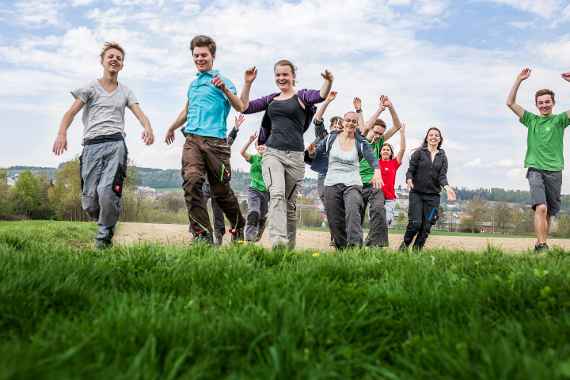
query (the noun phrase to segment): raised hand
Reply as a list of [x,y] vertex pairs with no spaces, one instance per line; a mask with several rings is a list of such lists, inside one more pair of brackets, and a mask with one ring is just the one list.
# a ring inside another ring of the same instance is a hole
[[565,73],[561,74],[562,78],[567,81],[570,82],[570,72]]
[[325,101],[329,103],[335,100],[336,97],[338,93],[337,91],[330,91]]
[[518,74],[517,78],[519,81],[523,81],[529,78],[531,74],[531,69],[529,68],[525,68]]
[[382,101],[382,106],[385,108],[391,109],[393,106],[393,105],[387,96],[384,96],[383,103]]
[[386,97],[385,95],[381,95],[379,99],[379,108],[380,112],[383,112],[385,109],[384,102]]
[[170,129],[168,129],[164,140],[168,146],[169,145],[172,144],[175,140],[175,131]]
[[146,127],[142,133],[141,137],[143,141],[146,145],[150,145],[154,143],[154,135],[152,129]]
[[255,66],[248,68],[245,72],[244,76],[244,80],[246,84],[251,84],[256,78],[257,74],[257,70]]
[[245,120],[245,116],[243,114],[239,114],[239,116],[235,116],[234,127],[239,130],[240,126],[242,125]]
[[355,110],[357,111],[362,109],[362,102],[360,98],[359,97],[355,97],[353,100],[353,105]]
[[58,134],[53,146],[52,151],[55,155],[61,155],[66,149],[67,151],[67,139],[66,134]]
[[211,83],[219,89],[224,92],[225,92],[226,88],[226,86],[222,79],[218,76],[216,76],[212,79]]
[[335,79],[334,78],[333,74],[329,71],[325,69],[325,70],[321,75],[323,79],[331,82]]
[[249,143],[251,143],[257,139],[258,135],[258,133],[256,132],[254,133],[251,135],[250,135],[249,139]]

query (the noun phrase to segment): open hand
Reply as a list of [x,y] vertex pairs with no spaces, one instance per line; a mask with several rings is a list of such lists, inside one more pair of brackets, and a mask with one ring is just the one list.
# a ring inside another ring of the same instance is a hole
[[239,116],[235,116],[235,119],[234,124],[235,128],[239,130],[240,126],[242,125],[245,120],[245,116],[242,114],[237,115]]
[[165,139],[166,144],[168,145],[172,144],[175,140],[175,131],[170,129],[169,129],[166,134]]
[[152,129],[146,127],[142,133],[141,137],[143,141],[146,145],[150,145],[153,144],[154,140],[154,135]]
[[353,104],[355,111],[361,110],[362,108],[362,102],[360,98],[359,97],[355,97],[353,100]]
[[256,132],[254,133],[251,135],[250,134],[249,141],[251,143],[257,139],[258,135],[258,133]]
[[325,69],[325,70],[321,75],[323,79],[331,82],[335,79],[334,78],[333,74],[329,71]]
[[389,99],[388,96],[384,96],[383,103],[382,101],[382,106],[385,108],[391,109],[393,106],[393,105]]
[[67,139],[66,134],[58,134],[53,146],[52,151],[55,155],[61,155],[66,149],[67,151]]
[[380,169],[376,169],[374,172],[374,175],[370,182],[375,189],[382,189],[383,185],[383,182]]
[[561,74],[562,78],[567,81],[570,82],[570,72],[565,73]]
[[244,76],[244,80],[246,84],[251,84],[256,78],[257,74],[257,70],[255,66],[248,68],[245,72]]
[[380,112],[382,112],[384,111],[386,107],[384,106],[384,102],[386,97],[385,95],[381,95],[379,99],[379,108]]

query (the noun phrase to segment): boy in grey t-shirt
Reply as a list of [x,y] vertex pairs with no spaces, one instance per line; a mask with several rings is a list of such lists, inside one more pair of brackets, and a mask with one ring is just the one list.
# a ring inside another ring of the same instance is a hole
[[53,152],[58,156],[67,149],[67,130],[71,125],[76,114],[83,108],[83,122],[84,126],[83,141],[84,148],[80,159],[82,186],[82,207],[92,217],[98,221],[99,230],[96,236],[96,248],[111,247],[114,230],[120,214],[122,188],[127,166],[127,151],[124,139],[124,119],[125,107],[129,108],[144,128],[142,139],[147,146],[154,142],[153,132],[149,120],[141,109],[132,91],[118,82],[118,73],[123,68],[124,50],[119,44],[110,42],[105,44],[100,56],[103,69],[103,77],[71,92],[75,100],[61,121],[58,134],[53,146]]

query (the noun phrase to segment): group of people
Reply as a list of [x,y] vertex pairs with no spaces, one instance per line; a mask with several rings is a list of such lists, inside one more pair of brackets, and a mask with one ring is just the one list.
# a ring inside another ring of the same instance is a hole
[[[406,149],[405,128],[389,98],[381,95],[378,107],[368,120],[364,121],[361,99],[355,97],[352,108],[342,116],[331,117],[328,132],[323,118],[327,108],[337,95],[332,89],[334,77],[327,69],[321,74],[323,82],[320,89],[296,89],[296,66],[284,58],[274,64],[276,92],[250,101],[250,93],[258,71],[254,66],[245,70],[243,87],[239,95],[234,84],[213,67],[216,54],[216,42],[208,36],[200,35],[191,39],[190,48],[197,73],[189,86],[184,107],[167,130],[165,143],[173,144],[177,128],[182,128],[185,139],[182,155],[183,190],[189,219],[189,228],[195,239],[211,243],[220,243],[225,232],[224,217],[229,221],[232,241],[259,241],[266,224],[273,247],[295,248],[296,239],[296,199],[305,179],[305,163],[318,174],[318,189],[329,223],[332,244],[338,249],[356,246],[388,247],[388,227],[393,221],[396,196],[394,189],[395,179]],[[75,101],[63,117],[53,149],[57,156],[67,148],[67,131],[77,113],[83,108],[83,151],[81,156],[82,206],[99,224],[95,245],[102,249],[110,246],[120,211],[123,182],[126,175],[127,151],[124,139],[124,110],[128,107],[143,126],[142,140],[148,145],[154,142],[153,131],[133,92],[118,81],[118,74],[124,66],[125,50],[117,43],[106,43],[101,54],[103,77],[71,92]],[[448,160],[442,147],[443,137],[439,128],[430,127],[421,146],[412,153],[406,175],[406,185],[410,189],[408,223],[400,249],[422,249],[433,225],[437,221],[441,190],[446,190],[449,200],[455,200],[455,193],[447,180]],[[251,184],[248,190],[248,213],[244,219],[231,185],[230,148],[246,114],[264,112],[259,131],[250,136],[240,153],[250,165]],[[558,183],[558,206],[560,195],[560,181],[550,175],[549,168],[535,167],[537,175],[529,169],[529,180],[533,194],[537,215],[544,210],[547,229],[549,217],[558,211],[549,186],[541,199],[537,183]],[[545,125],[541,117],[527,113],[513,101],[523,75],[513,90],[509,105],[527,126],[535,131]],[[231,108],[240,113],[231,132],[227,136],[227,119]],[[315,128],[315,140],[305,148],[303,136],[313,122]],[[400,135],[400,148],[397,154],[387,141],[398,131]],[[367,207],[369,211],[370,227],[365,241],[362,227]],[[568,116],[560,116],[547,125],[568,126]],[[393,125],[389,130],[380,116],[388,108]],[[212,229],[206,202],[211,197],[215,223]],[[544,135],[537,131],[538,149],[542,148]],[[539,157],[538,161],[552,163],[551,157]],[[255,155],[247,152],[251,144],[255,145]],[[547,244],[536,232],[540,244]]]

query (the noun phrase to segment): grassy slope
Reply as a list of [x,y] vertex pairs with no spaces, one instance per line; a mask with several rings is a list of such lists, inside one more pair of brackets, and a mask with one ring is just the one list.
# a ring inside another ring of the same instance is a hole
[[239,246],[217,250],[198,245],[193,248],[142,246],[98,252],[89,247],[95,225],[63,222],[0,223],[0,379],[64,379],[68,378],[129,379],[307,378],[468,379],[570,379],[570,258],[565,252],[554,252],[545,257],[503,255],[495,251],[481,255],[447,252],[426,252],[420,255],[405,255],[361,250],[341,254],[293,253],[270,253],[258,247]]

